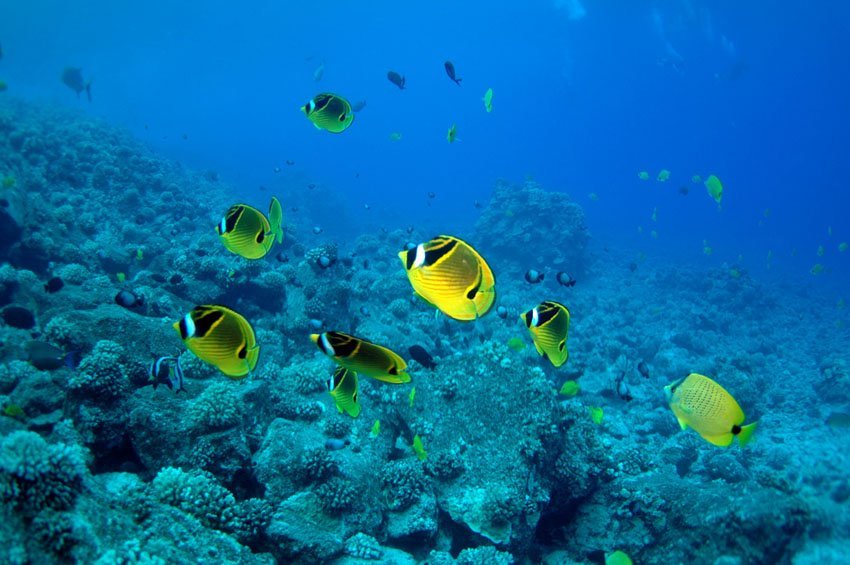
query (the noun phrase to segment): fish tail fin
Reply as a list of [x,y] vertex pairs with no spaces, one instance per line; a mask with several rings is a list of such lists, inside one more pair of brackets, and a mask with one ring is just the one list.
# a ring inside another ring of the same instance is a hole
[[456,78],[458,79],[455,79],[455,83],[459,86],[461,86],[461,81],[464,79],[460,78]]
[[76,351],[71,351],[64,356],[63,361],[64,366],[71,370],[75,370],[79,362],[79,353]]
[[279,244],[283,242],[283,231],[282,226],[283,218],[282,207],[279,201],[276,197],[272,197],[269,210],[269,221],[271,228],[271,233],[274,234],[276,242]]
[[757,426],[758,422],[753,423],[742,427],[741,430],[737,436],[739,444],[742,447],[747,445],[751,439],[752,435],[755,430]]

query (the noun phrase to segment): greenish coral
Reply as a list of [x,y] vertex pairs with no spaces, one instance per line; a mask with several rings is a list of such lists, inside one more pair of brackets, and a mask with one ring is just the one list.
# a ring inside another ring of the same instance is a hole
[[125,368],[121,361],[124,351],[120,345],[112,341],[106,340],[101,340],[95,346],[91,353],[84,358],[77,369],[69,380],[69,389],[84,393],[88,398],[112,399],[122,395],[128,387],[128,379]]
[[168,467],[161,470],[151,483],[152,495],[159,501],[178,508],[194,517],[207,526],[224,532],[235,532],[241,528],[241,522],[235,499],[227,489],[220,485],[206,472],[194,470],[185,472],[178,468]]
[[361,532],[359,532],[345,541],[344,550],[347,555],[360,559],[377,561],[383,557],[384,553],[383,549],[379,542],[373,537]]
[[45,509],[34,518],[30,528],[30,534],[47,550],[60,557],[67,557],[73,547],[79,541],[75,535],[71,516],[67,513],[49,509]]
[[469,548],[465,549],[459,553],[455,562],[458,565],[511,565],[514,561],[513,556],[509,553],[500,551],[492,546],[481,546],[483,547]]
[[425,476],[420,462],[409,459],[404,460],[390,461],[382,467],[380,475],[385,499],[389,508],[393,510],[403,510],[418,501],[428,484],[428,480]]
[[343,479],[337,478],[321,485],[315,491],[318,497],[323,510],[331,514],[341,514],[351,509],[356,499],[356,490],[350,483]]
[[233,383],[225,382],[219,382],[211,385],[202,392],[189,408],[188,415],[194,429],[204,432],[226,429],[238,425],[242,419],[242,401],[233,390]]
[[72,507],[77,496],[82,489],[86,470],[82,452],[76,445],[56,444],[50,445],[38,434],[28,431],[16,431],[4,438],[0,448],[0,499],[27,515],[32,515],[46,508],[62,510]]
[[296,478],[301,482],[307,484],[319,484],[327,481],[338,473],[339,469],[338,464],[331,457],[325,449],[321,448],[317,448],[303,452],[295,469]]

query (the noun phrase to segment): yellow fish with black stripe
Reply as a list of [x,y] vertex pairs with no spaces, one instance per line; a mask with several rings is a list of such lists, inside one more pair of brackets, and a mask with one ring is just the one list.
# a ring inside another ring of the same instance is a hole
[[334,133],[340,133],[347,129],[354,121],[354,113],[350,104],[346,99],[338,95],[330,93],[322,93],[317,95],[301,108],[304,113],[317,129],[322,129]]
[[404,266],[410,282],[416,294],[448,316],[456,320],[467,321],[475,320],[488,312],[494,303],[496,295],[494,274],[487,263],[476,250],[467,243],[455,237],[447,235],[440,235],[433,239],[409,249],[401,251],[398,255]]
[[357,375],[355,371],[339,366],[335,371],[333,375],[327,382],[327,387],[330,394],[334,399],[336,407],[340,413],[345,412],[354,419],[360,414],[361,408],[358,398],[359,397]]
[[693,373],[663,388],[669,405],[683,430],[689,426],[707,441],[715,445],[725,447],[730,445],[736,436],[741,447],[747,444],[758,422],[744,425],[745,415],[734,397],[715,381],[701,374]]
[[398,384],[409,382],[411,377],[405,372],[407,364],[399,355],[387,348],[341,332],[331,331],[320,334],[313,334],[309,337],[319,348],[323,352],[341,366],[352,371],[389,383]]
[[201,305],[196,307],[173,325],[188,349],[203,361],[215,366],[229,378],[240,379],[248,375],[256,366],[259,354],[259,349],[252,326],[243,316],[227,307],[218,305]]
[[258,210],[245,204],[237,204],[230,207],[216,227],[217,232],[226,248],[230,251],[247,259],[259,259],[265,256],[276,242],[280,244],[283,240],[282,222],[283,218],[282,207],[277,198],[273,197],[270,204],[268,219]]
[[563,305],[553,301],[545,301],[534,308],[519,315],[528,329],[538,354],[547,358],[555,367],[559,367],[567,361],[569,354],[566,345],[570,322],[570,311]]

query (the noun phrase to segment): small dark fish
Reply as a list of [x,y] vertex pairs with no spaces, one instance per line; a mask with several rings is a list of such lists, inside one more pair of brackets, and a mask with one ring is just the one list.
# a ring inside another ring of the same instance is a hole
[[266,192],[267,190],[266,186],[262,185],[261,185],[258,187],[261,192]]
[[56,276],[51,278],[44,285],[44,290],[49,293],[54,293],[60,291],[64,286],[64,281],[60,277]]
[[170,278],[169,276],[168,282],[173,285],[178,285],[183,283],[183,279],[182,275],[178,274],[173,274]]
[[637,369],[640,374],[645,378],[649,378],[650,375],[649,370],[647,365],[644,361],[640,361],[637,366]]
[[574,287],[577,281],[565,272],[561,271],[556,276],[557,281],[561,286],[570,287]]
[[637,270],[638,266],[636,262],[630,262],[628,266],[630,272],[634,272]]
[[408,226],[406,229],[407,234],[410,235],[413,233],[414,229],[414,227],[412,226]]
[[430,190],[427,194],[428,198],[430,199],[434,199],[436,196],[435,192],[431,191]]
[[846,428],[850,427],[850,414],[838,412],[832,412],[826,420],[826,424],[831,427],[836,428]]
[[421,346],[417,345],[414,345],[408,348],[411,358],[415,360],[420,364],[428,369],[432,369],[436,367],[436,364],[432,356]]
[[291,166],[295,165],[295,161],[287,159],[285,162],[285,163],[287,166]]
[[[187,392],[184,386],[184,374],[180,362],[179,357],[164,356],[154,359],[149,367],[148,375],[150,384],[156,389],[159,384],[163,384],[176,393],[182,392]],[[173,366],[169,364],[173,362]]]
[[406,78],[398,73],[394,71],[388,71],[387,76],[388,80],[395,85],[400,89],[405,89]]
[[333,263],[332,259],[326,255],[321,255],[317,260],[317,264],[323,269],[330,267]]
[[277,253],[276,257],[275,257],[278,262],[283,263],[287,263],[289,262],[289,258],[287,254],[282,251],[281,251]]
[[65,67],[61,76],[61,81],[76,93],[78,97],[81,92],[85,90],[89,102],[92,102],[91,91],[91,80],[85,81],[80,68],[72,67]]
[[453,63],[450,61],[445,61],[444,66],[446,72],[450,79],[455,82],[458,86],[462,86],[461,85],[462,78],[457,78],[455,69]]
[[185,141],[188,140],[189,137],[187,133],[186,134],[185,132],[181,134],[181,138]]
[[362,316],[368,316],[370,315],[369,310],[366,306],[361,306],[359,310]]
[[475,200],[474,203],[474,207],[478,209],[479,209],[483,208],[483,204],[478,200]]
[[314,183],[308,183],[307,186],[307,188],[311,190],[315,189],[317,185]]
[[628,385],[625,381],[625,373],[623,370],[619,375],[615,381],[615,388],[616,392],[619,397],[627,402],[631,401],[633,398],[631,394]]
[[291,209],[291,210],[293,213],[297,213],[299,210],[300,209],[296,206],[292,206]]
[[75,368],[77,357],[74,352],[66,353],[61,349],[47,342],[34,340],[27,342],[24,347],[27,355],[26,360],[37,369],[42,370],[54,370],[62,367]]
[[545,277],[544,273],[534,269],[530,269],[525,273],[524,277],[527,282],[531,284],[537,284],[543,281]]
[[507,310],[508,309],[503,306],[499,306],[496,311],[499,318],[504,319],[508,318],[507,317]]
[[678,190],[679,193],[683,196],[687,196],[689,192],[689,188],[688,187],[683,185]]
[[150,276],[152,280],[158,283],[163,284],[165,283],[167,279],[166,278],[163,274],[159,273],[152,273]]
[[343,439],[330,438],[325,441],[325,449],[331,451],[341,450],[352,443],[347,439],[343,440]]
[[9,326],[19,329],[28,330],[34,328],[36,324],[35,316],[30,310],[24,307],[15,305],[11,305],[3,309],[2,314],[3,321]]
[[139,308],[145,303],[141,296],[137,295],[131,291],[125,289],[118,292],[114,299],[115,303],[125,308],[132,309]]
[[363,110],[366,106],[367,105],[366,100],[361,100],[352,104],[352,112],[357,113]]

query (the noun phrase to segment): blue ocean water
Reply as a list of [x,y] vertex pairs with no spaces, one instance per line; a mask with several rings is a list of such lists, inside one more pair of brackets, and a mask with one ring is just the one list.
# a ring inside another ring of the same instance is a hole
[[[850,271],[848,167],[850,142],[850,6],[843,3],[565,0],[514,2],[179,2],[31,1],[0,4],[0,97],[47,111],[41,118],[15,109],[11,122],[65,121],[81,133],[93,119],[125,132],[159,159],[181,163],[179,173],[163,165],[168,182],[114,181],[103,193],[103,211],[121,237],[80,236],[72,219],[61,233],[90,256],[7,260],[24,290],[69,264],[85,264],[92,277],[126,275],[148,298],[146,318],[174,321],[195,303],[226,298],[245,309],[264,345],[262,384],[283,373],[305,404],[328,396],[302,383],[302,374],[328,379],[303,335],[334,324],[373,331],[376,340],[415,339],[457,372],[492,378],[539,362],[530,343],[511,364],[507,340],[527,333],[490,317],[482,330],[436,321],[405,302],[410,290],[362,273],[322,279],[321,270],[301,280],[269,257],[267,267],[320,306],[292,313],[293,290],[274,294],[278,279],[262,278],[262,267],[226,262],[208,221],[239,200],[265,211],[273,194],[284,204],[286,261],[293,263],[330,253],[329,244],[379,266],[381,279],[396,275],[398,247],[443,233],[506,239],[470,243],[491,255],[501,300],[511,320],[550,293],[573,309],[571,359],[558,371],[542,361],[536,390],[575,379],[621,428],[600,441],[673,459],[685,483],[656,490],[680,499],[705,483],[777,488],[789,497],[808,496],[785,552],[769,554],[719,542],[701,555],[680,551],[658,531],[626,531],[615,541],[589,525],[603,507],[627,523],[639,514],[688,516],[657,501],[599,496],[581,480],[576,498],[559,507],[557,486],[528,487],[523,504],[538,503],[543,520],[518,522],[519,511],[503,500],[505,519],[481,528],[460,509],[458,483],[438,492],[433,528],[392,534],[401,509],[385,499],[379,519],[364,510],[346,523],[344,540],[357,533],[422,560],[433,550],[453,554],[490,545],[531,563],[563,548],[575,562],[622,547],[646,561],[759,562],[816,560],[811,539],[840,547],[847,539],[847,481],[817,448],[781,478],[784,443],[814,440],[803,432],[816,425],[836,449],[846,449],[846,420],[827,418],[848,412],[847,330]],[[276,436],[318,441],[304,430],[328,419],[305,408],[257,408],[262,402],[242,391],[240,415],[210,427],[221,436],[239,420],[242,450],[241,469],[263,468],[247,481],[219,469],[209,491],[270,504],[255,513],[278,517],[274,531],[253,537],[213,522],[202,527],[237,537],[248,553],[283,562],[362,558],[356,551],[271,550],[297,536],[283,529],[291,499],[314,487],[268,475]],[[661,387],[689,372],[707,372],[743,391],[737,400],[754,408],[766,429],[761,447],[716,455],[705,442],[675,442],[675,420],[662,400]],[[82,445],[94,453],[87,472],[106,467],[157,489],[170,477],[161,468],[211,469],[190,446],[171,446],[183,459],[145,458],[138,424],[108,440],[85,436],[84,417],[65,406],[62,414],[75,433],[38,421],[2,433],[39,432],[55,444]],[[407,446],[416,432],[458,457],[485,457],[472,446],[454,444],[436,429],[460,383],[419,386],[416,417],[403,417],[388,406],[407,403],[407,395],[369,385],[353,437],[358,447],[377,417]],[[178,348],[174,335],[99,334],[73,340],[47,324],[68,308],[86,310],[108,286],[64,305],[3,291],[2,305],[23,303],[40,318],[32,333],[9,330],[8,344],[51,336],[63,350],[93,358],[104,338],[132,351],[121,358],[133,389],[132,367]],[[315,128],[299,108],[323,91],[366,103],[349,128],[338,136]],[[653,398],[645,418],[619,400],[609,384],[624,365],[641,359],[653,366],[651,383],[630,375],[636,397]],[[61,218],[79,204],[62,180],[31,190],[54,196],[43,213]],[[231,393],[206,375],[188,395],[213,405]],[[577,431],[573,440],[602,477],[608,467],[601,447]],[[11,142],[0,175],[26,178],[26,151]],[[92,92],[77,95],[59,80],[65,67],[79,67]],[[379,457],[364,447],[366,464],[410,464],[390,441]],[[560,194],[581,208],[590,243],[568,238],[576,226]],[[171,287],[163,298],[148,272],[190,279],[188,289]],[[518,204],[488,210],[498,182],[512,186]],[[579,275],[574,293],[551,282],[560,269]],[[725,191],[718,205],[702,183],[711,174],[721,179]],[[551,449],[529,468],[569,466]],[[546,270],[548,287],[526,284],[525,269]],[[25,406],[26,390],[0,388],[10,404]],[[657,484],[645,477],[621,488],[649,493]],[[359,464],[348,460],[340,476],[363,480]],[[748,474],[745,479],[718,471],[731,459]],[[153,544],[136,549],[167,560],[177,556]],[[198,247],[221,262],[212,266],[190,257]],[[675,449],[694,454],[695,471],[672,454]],[[386,79],[392,69],[407,78],[402,90]],[[417,486],[442,475],[431,470],[410,480]],[[137,263],[109,259],[146,249]],[[180,397],[168,398],[168,416],[181,413]],[[453,61],[461,85],[447,77],[443,62]],[[519,444],[529,432],[524,427],[504,434]],[[111,201],[132,187],[140,200]],[[510,218],[526,214],[528,222],[511,232]],[[622,439],[636,426],[652,438]],[[27,526],[7,539],[37,538]],[[494,91],[492,113],[481,101],[489,87]],[[220,448],[209,431],[192,435]],[[104,557],[80,548],[73,558]],[[5,364],[24,357],[3,349]],[[192,515],[192,504],[167,502]],[[466,521],[463,535],[446,524]],[[480,355],[498,360],[481,370]],[[271,495],[252,497],[257,483]],[[698,525],[675,523],[672,532]],[[164,207],[175,215],[160,223]],[[458,140],[445,139],[454,124]],[[182,171],[198,171],[204,182]]]

